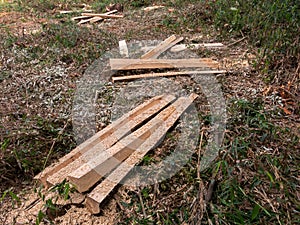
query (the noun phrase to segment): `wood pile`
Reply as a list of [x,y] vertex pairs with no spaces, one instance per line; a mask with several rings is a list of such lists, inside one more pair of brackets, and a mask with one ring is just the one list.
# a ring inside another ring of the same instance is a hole
[[[63,157],[56,163],[46,168],[34,178],[39,180],[47,189],[59,184],[66,180],[74,185],[75,189],[85,197],[85,206],[94,214],[100,213],[100,205],[103,201],[116,187],[136,165],[140,163],[144,156],[157,145],[167,132],[175,123],[186,109],[190,106],[197,96],[196,94],[191,94],[190,96],[177,98],[172,95],[163,94],[148,100],[109,125],[81,144],[72,151]],[[149,69],[166,69],[181,68],[188,69],[193,68],[194,70],[186,71],[155,73],[150,73],[135,75],[112,77],[113,81],[136,79],[140,79],[152,77],[188,75],[193,74],[213,74],[226,72],[222,70],[218,70],[218,63],[209,58],[181,59],[157,59],[162,53],[176,46],[184,38],[178,38],[173,35],[160,44],[147,52],[138,59],[130,59],[125,41],[119,41],[120,53],[126,58],[111,58],[109,62],[112,71],[127,70],[125,71]],[[98,17],[100,14],[85,14],[82,16],[91,16]],[[110,13],[98,18],[109,18]],[[179,45],[183,48],[186,46]]]

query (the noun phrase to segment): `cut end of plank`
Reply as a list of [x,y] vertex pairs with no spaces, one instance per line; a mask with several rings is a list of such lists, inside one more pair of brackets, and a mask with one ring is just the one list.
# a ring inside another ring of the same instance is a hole
[[95,183],[94,181],[95,179],[98,180],[101,178],[100,174],[93,170],[89,170],[88,173],[84,173],[82,170],[83,175],[77,174],[76,173],[76,172],[81,169],[79,168],[68,176],[67,177],[67,178],[70,182],[72,184],[76,187],[76,190],[80,192],[80,193],[88,191],[91,186],[90,185],[91,183]]
[[100,212],[100,204],[96,201],[90,197],[87,197],[85,201],[85,204],[88,210],[93,214],[99,214]]

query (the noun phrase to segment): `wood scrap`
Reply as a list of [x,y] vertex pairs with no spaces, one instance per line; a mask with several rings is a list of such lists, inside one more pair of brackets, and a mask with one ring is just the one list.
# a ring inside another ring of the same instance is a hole
[[100,17],[104,19],[115,19],[122,18],[125,16],[121,15],[110,15],[106,13],[102,14],[103,13],[83,13],[80,15],[85,16]]
[[123,40],[119,41],[119,47],[120,55],[127,58],[129,57],[129,53],[128,48],[126,42],[126,40]]
[[171,116],[170,116],[163,122],[164,124],[160,129],[156,129],[144,143],[137,149],[118,167],[105,179],[89,193],[86,199],[85,203],[88,210],[97,215],[100,211],[100,205],[103,201],[110,193],[124,178],[136,164],[138,164],[142,159],[157,143],[165,134],[170,127],[175,123],[180,116],[189,106],[198,95],[192,94],[188,98],[184,97],[179,98],[176,102],[171,105],[174,109]]
[[206,71],[181,71],[175,72],[157,73],[150,73],[134,75],[122,76],[112,77],[112,80],[113,82],[120,81],[132,80],[144,78],[165,77],[175,76],[184,75],[203,74],[219,74],[228,72],[225,70],[208,70]]
[[184,39],[181,37],[177,38],[174,34],[163,41],[157,46],[151,50],[140,57],[141,59],[145,59],[156,58],[161,54],[170,48],[178,43]]
[[165,6],[160,5],[157,5],[153,6],[145,7],[143,10],[147,12],[150,11],[157,9],[164,8]]
[[145,102],[129,112],[102,130],[97,133],[89,139],[81,144],[72,151],[60,159],[58,163],[54,165],[50,166],[46,168],[40,173],[33,178],[39,179],[43,185],[47,186],[51,186],[55,181],[52,182],[47,179],[55,174],[57,174],[52,178],[59,181],[60,183],[64,178],[63,174],[59,174],[63,169],[71,164],[83,155],[87,153],[90,149],[100,144],[107,148],[111,146],[120,139],[151,115],[156,111],[168,104],[170,102],[174,100],[174,96],[166,95],[162,95],[153,98]]
[[180,59],[125,59],[111,58],[110,61],[111,70],[124,70],[145,69],[157,69],[178,68],[218,68],[218,63],[210,58],[202,58]]
[[95,155],[100,155],[109,148],[119,141],[125,136],[142,123],[154,114],[158,112],[172,101],[173,101],[175,97],[170,95],[166,95],[153,101],[146,105],[134,114],[128,116],[121,121],[119,125],[105,133],[97,139],[98,143],[93,143],[95,144],[83,153],[79,154],[77,158],[71,161],[61,169],[50,176],[46,178],[47,186],[51,186],[60,183],[73,171],[74,171],[87,162],[95,157]]

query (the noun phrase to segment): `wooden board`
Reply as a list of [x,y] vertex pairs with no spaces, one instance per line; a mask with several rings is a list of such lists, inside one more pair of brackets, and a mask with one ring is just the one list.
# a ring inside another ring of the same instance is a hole
[[104,18],[105,19],[114,19],[123,18],[123,15],[109,15],[106,13],[102,14],[92,13],[83,13],[80,15],[85,16],[100,17]]
[[110,60],[110,64],[111,70],[123,70],[144,69],[157,69],[178,68],[218,68],[218,63],[210,58],[202,58],[180,59],[127,59],[111,58]]
[[132,80],[144,78],[164,77],[175,76],[183,75],[187,75],[200,74],[198,75],[205,74],[216,74],[225,73],[228,71],[224,70],[208,70],[206,71],[181,71],[175,72],[157,73],[150,73],[144,74],[132,75],[124,76],[112,77],[112,81],[114,82],[119,81]]
[[187,49],[198,49],[202,47],[205,48],[221,48],[225,46],[221,43],[204,43],[202,44],[183,44],[177,45],[171,48],[170,51],[173,52],[178,52],[183,51]]
[[76,17],[72,17],[71,19],[72,21],[84,19],[90,18],[92,16],[78,16]]
[[[156,111],[163,107],[176,98],[174,96],[166,95],[161,95],[153,98],[145,102],[129,112],[102,130],[97,133],[86,141],[81,144],[72,151],[60,159],[58,163],[55,164],[44,169],[42,172],[35,176],[35,179],[39,179],[43,185],[48,186],[54,184],[47,181],[48,177],[52,176],[60,171],[69,165],[91,149],[99,144],[103,145],[107,148],[114,144],[121,138],[133,129],[139,124]],[[59,178],[53,178],[61,182],[64,178],[61,174]],[[159,105],[159,107],[156,106]]]
[[145,59],[156,58],[161,54],[171,47],[178,43],[179,42],[183,40],[183,38],[176,38],[176,37],[174,34],[163,41],[158,45],[154,48],[149,51],[140,57],[141,59]]
[[173,125],[184,111],[185,111],[197,96],[198,95],[193,94],[186,98],[180,98],[174,103],[169,107],[174,107],[174,109],[171,116],[170,116],[163,122],[163,126],[161,126],[161,129],[156,129],[144,143],[138,148],[118,167],[105,179],[89,193],[86,199],[85,203],[88,210],[97,215],[100,211],[100,206],[101,202],[105,199],[121,180],[129,173],[131,169],[141,161],[148,151],[150,151],[165,134],[169,128],[173,126]]

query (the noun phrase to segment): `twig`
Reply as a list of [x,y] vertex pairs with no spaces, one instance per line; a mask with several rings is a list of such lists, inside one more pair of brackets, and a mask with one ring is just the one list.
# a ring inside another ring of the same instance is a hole
[[142,196],[140,190],[138,190],[137,193],[138,196],[140,201],[143,213],[143,214],[145,220],[147,216],[146,213],[143,201]]
[[228,47],[232,46],[244,40],[245,39],[247,38],[245,37],[244,37],[226,46]]

